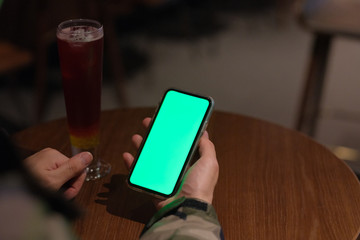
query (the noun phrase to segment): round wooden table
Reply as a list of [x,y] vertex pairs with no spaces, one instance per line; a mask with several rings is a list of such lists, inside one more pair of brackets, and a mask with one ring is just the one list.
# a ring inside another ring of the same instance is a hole
[[[254,239],[258,240],[305,239],[347,240],[354,239],[358,236],[360,224],[360,185],[357,178],[345,163],[337,158],[324,147],[302,134],[264,121],[229,113],[215,111],[209,123],[208,132],[216,147],[220,170],[220,174],[213,202],[226,239]],[[145,133],[140,121],[147,116],[152,116],[154,109],[149,108],[103,111],[102,118],[100,156],[112,165],[111,173],[103,179],[85,184],[75,201],[84,211],[84,215],[74,223],[75,230],[81,239],[137,239],[146,221],[154,214],[155,210],[149,197],[128,189],[124,180],[128,172],[122,160],[122,152],[127,151],[135,153],[135,149],[130,140],[133,133]],[[55,148],[70,156],[70,146],[65,118],[32,127],[14,135],[13,138],[18,147],[29,153],[48,147]]]

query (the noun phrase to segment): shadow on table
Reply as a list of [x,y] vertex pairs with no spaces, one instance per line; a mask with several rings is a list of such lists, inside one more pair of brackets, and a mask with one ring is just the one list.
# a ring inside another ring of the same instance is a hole
[[155,214],[156,210],[151,200],[151,197],[132,190],[127,186],[126,181],[126,175],[117,174],[112,176],[110,183],[103,184],[108,190],[108,192],[102,192],[97,195],[100,199],[95,200],[98,204],[106,205],[106,209],[110,214],[146,224],[153,215]]

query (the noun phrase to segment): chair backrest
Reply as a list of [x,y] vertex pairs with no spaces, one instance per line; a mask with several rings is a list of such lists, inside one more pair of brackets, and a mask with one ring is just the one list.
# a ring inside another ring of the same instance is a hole
[[302,25],[313,31],[326,33],[334,35],[339,35],[360,38],[360,0],[304,0],[303,4],[302,9],[299,15],[299,20]]

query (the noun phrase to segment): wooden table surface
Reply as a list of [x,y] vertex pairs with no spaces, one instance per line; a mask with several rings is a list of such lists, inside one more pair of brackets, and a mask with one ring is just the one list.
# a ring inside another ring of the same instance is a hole
[[[358,236],[360,224],[360,184],[356,177],[344,162],[335,157],[332,153],[306,136],[294,131],[263,121],[234,114],[215,111],[209,123],[208,132],[216,147],[220,170],[219,180],[216,189],[213,203],[223,228],[225,239],[265,239],[269,240],[294,239],[328,239],[341,240],[354,239]],[[110,162],[112,166],[111,173],[103,179],[93,182],[86,182],[75,201],[84,211],[83,217],[75,222],[74,227],[81,239],[137,239],[145,223],[155,211],[149,198],[128,189],[125,180],[128,171],[123,164],[122,155],[124,151],[136,152],[130,140],[133,133],[144,133],[141,123],[142,119],[153,114],[153,108],[109,110],[102,113],[102,121],[100,154],[103,160]],[[46,147],[55,148],[70,156],[70,148],[66,123],[64,118],[32,127],[14,135],[14,140],[18,146],[28,152],[33,152]]]

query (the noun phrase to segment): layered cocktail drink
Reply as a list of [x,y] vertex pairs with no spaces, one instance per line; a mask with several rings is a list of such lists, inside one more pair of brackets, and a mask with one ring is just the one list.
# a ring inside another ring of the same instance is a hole
[[88,169],[87,180],[96,179],[102,177],[110,171],[110,165],[99,160],[97,154],[97,148],[99,144],[99,134],[101,101],[101,94],[103,55],[103,28],[101,24],[96,21],[80,19],[78,20],[71,20],[61,23],[57,30],[58,47],[66,108],[68,125],[73,154],[83,151],[90,151],[94,156],[93,162]]

